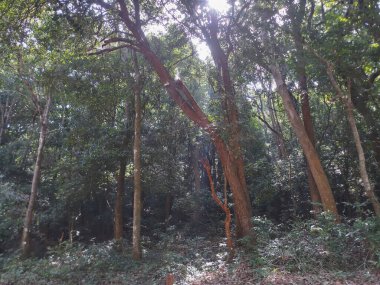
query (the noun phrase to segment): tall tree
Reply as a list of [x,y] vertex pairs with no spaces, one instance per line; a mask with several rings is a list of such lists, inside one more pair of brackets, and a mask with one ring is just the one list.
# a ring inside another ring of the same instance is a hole
[[[126,155],[122,155],[120,159],[119,166],[119,172],[117,176],[117,185],[115,203],[114,209],[115,213],[114,220],[114,237],[116,241],[120,241],[123,237],[123,206],[125,187],[125,176],[127,161]],[[125,101],[125,117],[124,132],[121,146],[122,146],[121,152],[125,152],[125,148],[127,147],[127,143],[128,115],[129,111],[127,98]]]
[[32,101],[39,118],[39,139],[38,146],[34,168],[30,195],[27,209],[25,214],[21,242],[21,249],[24,256],[28,256],[30,252],[30,235],[32,227],[33,217],[33,212],[35,205],[39,183],[41,178],[41,170],[43,151],[45,145],[48,127],[48,117],[51,101],[51,90],[46,86],[39,86],[39,89],[47,90],[45,94],[41,94],[37,91],[37,87],[34,85],[34,81],[30,77],[30,75],[25,72],[23,58],[20,50],[19,57],[19,74]]
[[[309,95],[307,83],[306,64],[304,47],[303,46],[303,39],[301,27],[305,14],[306,0],[301,0],[298,5],[295,3],[289,3],[289,15],[291,18],[292,37],[295,45],[295,58],[296,72],[301,94],[302,116],[306,132],[314,148],[315,148],[315,135],[311,112],[309,100]],[[314,178],[311,171],[309,163],[308,162],[307,171],[309,190],[310,195],[314,212],[314,216],[320,212],[321,197]]]
[[123,43],[118,46],[111,46],[92,53],[97,54],[118,49],[122,47],[127,47],[140,52],[151,65],[170,96],[182,110],[186,115],[190,119],[209,134],[216,148],[222,162],[226,177],[233,193],[235,205],[235,211],[237,222],[240,226],[241,234],[243,236],[251,235],[251,207],[245,184],[242,180],[242,173],[236,171],[236,155],[222,138],[217,129],[210,121],[206,115],[201,109],[197,103],[189,90],[181,80],[175,80],[166,68],[161,60],[151,48],[148,40],[142,28],[140,5],[139,1],[133,1],[133,9],[129,8],[124,0],[117,0],[118,7],[99,0],[95,2],[108,11],[115,11],[129,33],[130,37],[121,37],[118,35],[109,38],[104,41],[105,45],[109,45],[113,43]]
[[317,185],[319,193],[321,197],[323,208],[326,211],[334,215],[337,221],[340,221],[339,215],[337,209],[335,199],[332,192],[329,181],[320,161],[319,156],[308,135],[300,117],[295,108],[290,94],[278,64],[273,64],[269,67],[276,83],[279,95],[281,96],[289,121],[299,141],[305,155],[314,179]]
[[[241,147],[241,138],[239,120],[239,114],[236,95],[230,70],[229,59],[234,49],[231,39],[232,26],[235,20],[236,14],[229,15],[229,20],[227,25],[222,25],[220,16],[216,10],[196,2],[183,1],[190,19],[191,23],[189,23],[190,28],[193,32],[195,26],[196,35],[205,41],[211,52],[217,74],[218,92],[221,98],[221,102],[223,111],[223,120],[226,128],[227,136],[227,144],[232,155],[231,169],[239,179],[240,185],[240,191],[245,195],[246,207],[249,212],[252,212],[246,181],[244,169],[244,162]],[[236,236],[241,237],[248,234],[242,227],[237,212],[237,223]]]
[[143,80],[139,65],[137,56],[135,51],[133,54],[133,60],[135,76],[134,96],[135,104],[134,138],[133,154],[134,164],[134,193],[133,216],[133,242],[132,255],[135,260],[138,260],[142,258],[141,243],[141,226],[142,204],[141,166],[141,133],[142,115],[141,96],[143,85]]

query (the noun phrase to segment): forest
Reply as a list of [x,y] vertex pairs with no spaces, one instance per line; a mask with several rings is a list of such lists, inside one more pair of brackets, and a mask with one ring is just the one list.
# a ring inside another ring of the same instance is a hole
[[380,284],[380,1],[371,0],[0,0],[0,284],[140,284],[153,285],[194,284]]

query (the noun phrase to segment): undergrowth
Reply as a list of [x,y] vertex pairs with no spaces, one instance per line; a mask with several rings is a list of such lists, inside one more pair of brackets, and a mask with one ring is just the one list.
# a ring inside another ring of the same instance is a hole
[[[242,239],[233,263],[227,263],[227,252],[224,238],[211,239],[200,237],[191,238],[175,229],[159,233],[156,243],[144,237],[143,249],[144,257],[142,261],[133,261],[130,255],[131,248],[125,245],[120,252],[120,245],[112,241],[95,244],[70,243],[64,242],[57,246],[50,248],[44,258],[21,259],[18,253],[0,254],[0,284],[163,284],[167,274],[172,273],[176,279],[176,284],[197,284],[205,275],[223,273],[226,277],[239,279],[242,274],[256,284],[276,272],[287,272],[291,274],[320,274],[327,271],[347,276],[351,272],[369,272],[380,267],[380,220],[373,218],[349,221],[341,224],[335,224],[333,219],[327,215],[322,215],[316,220],[294,222],[291,226],[276,225],[266,218],[260,217],[255,218],[254,222],[257,241],[255,245]],[[206,284],[217,284],[221,281]]]
[[361,270],[368,270],[380,268],[380,220],[377,218],[357,219],[344,223],[336,224],[332,216],[322,213],[316,220],[300,221],[295,221],[286,231],[284,225],[275,225],[269,220],[264,217],[258,217],[254,219],[255,231],[257,235],[257,245],[256,249],[250,249],[246,255],[257,274],[265,276],[274,270],[282,269],[288,272],[307,273],[312,273],[317,274],[322,271],[349,272]]

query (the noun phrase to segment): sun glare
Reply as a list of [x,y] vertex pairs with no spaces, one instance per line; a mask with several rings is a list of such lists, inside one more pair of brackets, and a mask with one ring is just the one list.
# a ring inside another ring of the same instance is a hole
[[208,6],[213,9],[221,13],[227,12],[230,7],[230,6],[227,1],[228,0],[208,0]]

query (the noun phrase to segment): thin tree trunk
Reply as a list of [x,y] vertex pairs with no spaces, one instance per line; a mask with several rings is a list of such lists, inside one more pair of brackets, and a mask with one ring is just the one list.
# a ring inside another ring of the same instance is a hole
[[373,207],[376,216],[380,217],[380,204],[374,192],[373,187],[370,182],[369,177],[367,171],[365,156],[360,137],[356,124],[353,111],[353,106],[350,96],[345,101],[346,110],[349,123],[354,139],[357,152],[358,153],[360,174],[366,194]]
[[371,185],[367,171],[366,162],[364,152],[354,116],[353,109],[353,105],[351,97],[350,91],[347,92],[346,96],[336,80],[333,72],[333,68],[332,64],[320,57],[323,60],[327,67],[327,73],[332,84],[338,96],[343,102],[345,106],[347,114],[348,120],[354,139],[359,161],[359,167],[360,175],[362,180],[365,193],[372,205],[376,216],[380,217],[380,204],[374,192],[373,186]]
[[273,134],[276,145],[278,149],[279,155],[280,158],[283,159],[288,157],[288,153],[286,149],[284,140],[282,134],[281,136],[282,132],[277,116],[275,106],[273,101],[272,94],[270,94],[267,99],[268,101],[268,107],[271,120],[274,131]]
[[225,178],[224,191],[224,203],[221,201],[217,194],[215,190],[215,186],[213,180],[211,172],[211,167],[208,160],[203,158],[202,163],[206,171],[209,181],[211,192],[212,197],[215,202],[224,212],[226,216],[225,223],[225,233],[227,241],[227,247],[229,251],[229,256],[228,260],[232,260],[232,259],[234,255],[233,240],[232,239],[230,223],[231,223],[231,215],[230,210],[228,206],[227,195],[227,181]]
[[123,155],[123,157],[120,161],[120,166],[118,175],[117,180],[117,186],[115,203],[114,212],[115,210],[114,219],[114,237],[116,241],[120,241],[123,237],[123,210],[122,212],[123,207],[125,180],[126,163],[126,159]]
[[30,234],[32,226],[33,215],[33,211],[35,206],[35,200],[36,202],[38,188],[41,176],[41,169],[43,154],[43,150],[45,143],[47,133],[48,123],[48,114],[51,102],[51,97],[52,96],[48,95],[46,103],[42,113],[40,113],[40,129],[39,142],[38,146],[36,159],[33,176],[31,189],[31,193],[29,199],[27,210],[25,216],[22,235],[21,244],[21,248],[23,256],[28,256],[30,252]]
[[132,253],[133,259],[138,260],[142,258],[141,243],[141,226],[142,204],[141,168],[141,129],[142,115],[141,100],[142,80],[138,64],[137,54],[134,51],[133,57],[135,72],[135,86],[134,90],[135,100],[135,111],[134,134],[134,195],[133,218],[133,244]]
[[278,91],[282,99],[288,118],[299,141],[305,155],[314,179],[317,185],[322,201],[324,211],[329,212],[335,216],[337,222],[341,221],[336,207],[336,203],[326,174],[322,166],[318,155],[311,141],[308,136],[304,126],[293,104],[292,99],[283,78],[278,65],[271,65],[270,69],[275,80]]
[[[126,156],[122,155],[120,162],[119,172],[117,179],[117,186],[115,204],[114,209],[115,213],[114,220],[114,237],[117,242],[123,238],[123,202],[125,193],[125,174],[127,161],[126,160]],[[127,146],[127,139],[128,117],[128,103],[126,99],[125,108],[125,132],[122,145],[122,151],[124,151]]]

